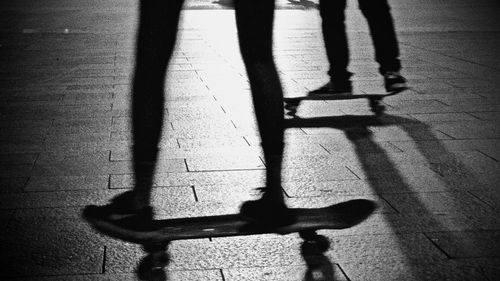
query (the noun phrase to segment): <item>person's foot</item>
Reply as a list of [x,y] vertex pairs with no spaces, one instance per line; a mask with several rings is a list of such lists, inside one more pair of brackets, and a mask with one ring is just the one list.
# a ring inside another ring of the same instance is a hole
[[406,80],[399,72],[395,71],[388,71],[383,74],[384,78],[384,82],[385,88],[387,92],[394,92],[403,90],[407,88]]
[[275,227],[279,227],[289,225],[295,223],[295,218],[293,214],[290,209],[286,206],[284,202],[270,199],[264,195],[261,199],[256,200],[252,201],[247,201],[243,203],[240,209],[240,216],[245,220],[249,222],[260,226],[272,228]]
[[101,206],[93,205],[89,205],[84,208],[82,214],[83,218],[94,226],[100,231],[108,235],[119,238],[126,239],[133,237],[142,232],[148,232],[153,230],[153,215],[152,208],[149,206],[138,210],[132,208],[134,196],[132,190],[121,194],[112,199],[110,204]]
[[350,80],[330,80],[329,82],[315,90],[309,92],[309,96],[326,96],[344,94],[351,94],[352,92],[352,85]]

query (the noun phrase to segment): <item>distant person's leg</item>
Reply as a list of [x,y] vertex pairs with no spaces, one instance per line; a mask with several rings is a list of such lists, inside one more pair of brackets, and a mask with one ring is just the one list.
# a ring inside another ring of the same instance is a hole
[[320,0],[320,13],[322,21],[322,30],[324,43],[327,57],[329,64],[329,69],[328,73],[330,77],[330,81],[323,86],[311,92],[312,95],[319,94],[334,94],[351,92],[351,85],[350,78],[352,74],[347,70],[349,61],[349,56],[348,41],[345,23],[345,18],[346,0]]
[[399,48],[390,6],[386,0],[359,0],[360,9],[367,20],[375,51],[375,58],[379,65],[379,71],[384,77],[387,91],[397,90],[397,89],[406,87],[406,81],[399,73],[401,66]]
[[164,109],[164,84],[167,65],[174,49],[180,12],[184,0],[153,1],[144,0],[140,1],[140,18],[137,37],[135,66],[132,89],[132,121],[133,151],[134,187],[133,191],[125,192],[113,198],[110,204],[102,206],[87,206],[84,211],[84,216],[89,220],[99,225],[103,231],[125,233],[143,230],[147,230],[153,217],[153,213],[150,203],[152,184],[158,151],[158,147],[162,129]]

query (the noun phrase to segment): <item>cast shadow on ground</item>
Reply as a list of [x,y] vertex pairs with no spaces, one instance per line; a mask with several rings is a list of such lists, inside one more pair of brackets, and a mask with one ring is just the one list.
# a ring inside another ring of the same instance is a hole
[[218,1],[214,1],[211,3],[217,4],[223,7],[228,8],[232,8],[230,9],[234,8],[234,1],[232,0],[216,0]]
[[[384,264],[392,264],[392,270],[401,276],[391,278],[410,280],[427,280],[431,276],[436,279],[445,279],[455,274],[457,278],[466,278],[470,280],[487,279],[484,273],[484,264],[471,262],[471,260],[460,260],[468,257],[468,251],[476,245],[482,244],[478,237],[461,235],[462,231],[477,230],[478,224],[488,230],[488,217],[481,213],[489,210],[473,210],[474,214],[471,213],[471,207],[463,199],[467,194],[467,190],[481,184],[481,180],[453,153],[446,148],[429,125],[410,118],[389,115],[375,116],[348,116],[309,118],[296,118],[286,120],[285,127],[290,128],[331,128],[343,131],[354,147],[354,151],[361,168],[372,191],[383,200],[386,196],[401,195],[410,208],[406,210],[394,206],[395,212],[383,213],[383,220],[387,225],[395,243],[399,250],[395,257],[385,257]],[[420,196],[425,190],[415,190],[415,185],[409,182],[405,176],[397,167],[383,147],[376,141],[371,129],[391,126],[402,129],[414,143],[417,152],[425,160],[425,164],[439,179],[440,184],[431,188],[431,192],[436,191],[449,197],[451,210],[432,210]],[[335,280],[337,266],[328,258],[328,251],[334,251],[329,244],[319,243],[313,239],[305,238],[301,246],[301,254],[307,266],[303,281],[324,280]],[[453,242],[453,249],[444,248],[433,240],[433,234],[445,234],[445,238]],[[158,268],[154,271],[163,279],[151,278],[142,280],[168,280],[163,268]],[[325,237],[318,235],[316,239],[328,241]],[[139,268],[147,262],[147,257],[141,261]],[[432,142],[432,148],[425,146],[425,142]],[[426,245],[422,253],[420,242]],[[168,258],[163,260],[168,264]],[[374,276],[375,280],[381,276]]]
[[312,1],[306,0],[288,0],[289,4],[295,6],[301,6],[306,9],[316,9],[320,6],[318,4]]
[[[467,276],[470,280],[485,279],[483,264],[467,261],[461,262],[460,258],[468,258],[467,252],[476,245],[484,244],[475,236],[460,235],[460,231],[477,230],[478,225],[487,229],[492,215],[486,209],[487,215],[483,217],[483,210],[475,210],[463,200],[463,196],[467,195],[467,191],[481,184],[481,180],[454,154],[450,152],[436,136],[429,125],[416,120],[398,116],[386,115],[378,116],[364,116],[349,115],[343,116],[286,119],[285,128],[331,128],[341,130],[354,146],[355,154],[365,175],[367,181],[373,192],[383,199],[386,194],[401,194],[405,201],[411,206],[411,210],[400,209],[393,213],[384,213],[383,216],[395,238],[403,259],[403,264],[393,264],[394,267],[398,267],[400,276],[392,280],[428,280],[430,275],[435,280],[447,279],[452,271],[462,278]],[[392,126],[402,129],[415,144],[417,153],[421,155],[430,169],[435,172],[441,183],[436,189],[450,197],[452,210],[443,212],[430,210],[414,188],[405,178],[392,161],[387,153],[374,138],[370,128],[377,128]],[[429,240],[426,244],[436,246],[432,256],[422,257],[418,247],[411,239]],[[446,233],[446,238],[453,243],[454,249],[441,248],[439,244],[435,244],[431,236],[436,233]],[[426,147],[422,140],[433,142],[432,148]],[[385,264],[389,265],[391,261],[389,257]],[[391,262],[398,262],[397,257]]]

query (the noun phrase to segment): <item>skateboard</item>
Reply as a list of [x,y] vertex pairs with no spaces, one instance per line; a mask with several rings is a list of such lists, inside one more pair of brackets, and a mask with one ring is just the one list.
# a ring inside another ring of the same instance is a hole
[[321,94],[313,96],[309,95],[296,97],[290,97],[284,98],[285,107],[287,115],[295,116],[296,112],[302,101],[306,101],[307,100],[311,101],[340,100],[363,99],[368,99],[371,111],[378,115],[382,114],[385,110],[385,106],[380,103],[386,97],[392,96],[402,92],[409,88],[401,88],[401,89],[383,94],[351,94],[353,93],[323,95]]
[[239,236],[273,233],[284,235],[297,232],[305,240],[317,240],[325,246],[329,242],[315,233],[319,229],[342,229],[349,228],[360,223],[370,216],[377,206],[372,200],[356,199],[321,208],[291,208],[290,210],[295,219],[294,224],[276,227],[256,224],[246,221],[238,214],[232,214],[215,216],[154,220],[150,231],[136,232],[122,231],[118,228],[112,229],[87,217],[84,210],[83,216],[97,230],[112,237],[143,245],[144,249],[148,254],[139,265],[138,272],[148,272],[152,270],[165,267],[168,262],[167,246],[171,241],[178,240],[222,237]]

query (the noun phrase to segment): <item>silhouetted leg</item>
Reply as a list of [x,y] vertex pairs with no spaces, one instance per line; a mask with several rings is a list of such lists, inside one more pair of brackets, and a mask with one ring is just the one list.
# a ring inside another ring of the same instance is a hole
[[374,46],[376,60],[379,64],[379,70],[382,74],[388,71],[399,71],[401,67],[399,56],[399,49],[392,17],[390,11],[390,7],[387,2],[387,0],[359,0],[360,8],[367,20]]
[[346,0],[319,0],[320,13],[322,20],[322,32],[327,56],[330,66],[329,74],[331,78],[339,81],[348,80],[351,75],[347,70],[349,59],[348,41],[347,36],[345,22],[345,16]]
[[235,0],[235,6],[239,43],[241,52],[249,79],[258,126],[261,137],[264,155],[267,168],[266,188],[264,196],[283,203],[283,196],[281,188],[281,171],[283,151],[283,122],[284,116],[282,88],[273,58],[272,49],[272,37],[274,14],[274,1],[268,0]]
[[152,183],[158,152],[158,145],[163,125],[164,103],[164,88],[166,69],[175,45],[180,11],[184,0],[171,0],[159,1],[141,0],[140,5],[140,20],[138,30],[136,55],[132,94],[132,110],[133,154],[135,185],[134,190],[136,202],[136,209],[149,205]]

